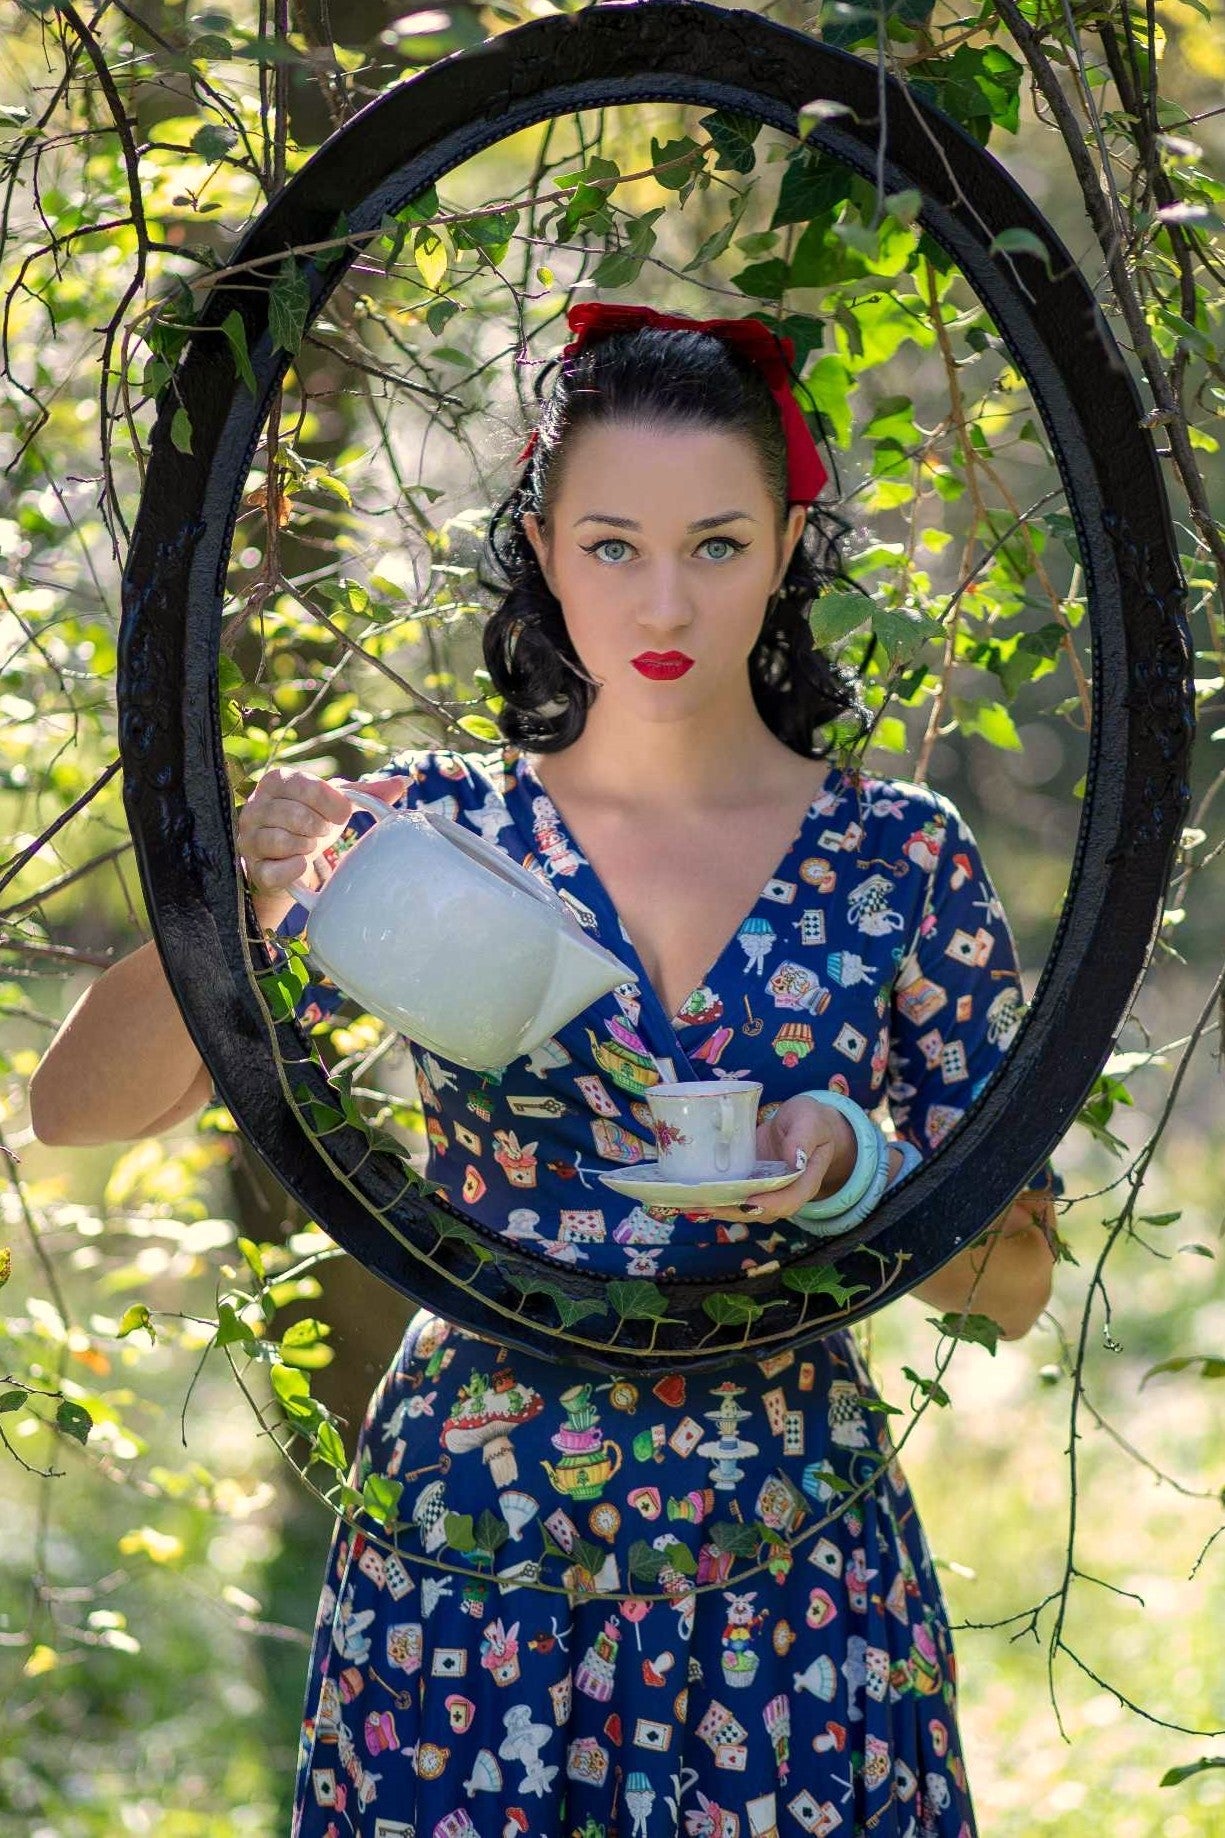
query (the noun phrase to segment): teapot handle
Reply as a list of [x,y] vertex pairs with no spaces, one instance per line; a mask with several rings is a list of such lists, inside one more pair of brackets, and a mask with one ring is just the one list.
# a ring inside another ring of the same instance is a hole
[[[352,785],[348,781],[338,778],[326,782],[335,786],[351,799],[355,806],[369,812],[378,821],[395,814],[387,802]],[[289,885],[288,890],[309,914],[323,890],[309,888],[303,880]]]

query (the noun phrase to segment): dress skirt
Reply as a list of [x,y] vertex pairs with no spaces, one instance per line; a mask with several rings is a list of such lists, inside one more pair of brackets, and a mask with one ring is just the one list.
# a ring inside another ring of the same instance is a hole
[[763,1838],[871,1833],[880,1838],[975,1838],[958,1728],[955,1660],[942,1590],[875,1391],[849,1329],[806,1347],[697,1373],[617,1378],[511,1350],[420,1310],[372,1399],[359,1438],[353,1479],[382,1474],[401,1483],[394,1534],[361,1513],[355,1529],[337,1520],[314,1633],[297,1770],[292,1838]]

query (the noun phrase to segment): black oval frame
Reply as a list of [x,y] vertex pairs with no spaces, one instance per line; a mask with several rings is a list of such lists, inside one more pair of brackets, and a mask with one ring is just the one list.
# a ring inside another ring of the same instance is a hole
[[[117,688],[125,805],[158,950],[186,1024],[243,1134],[312,1218],[367,1267],[416,1302],[511,1347],[611,1372],[714,1369],[735,1357],[797,1347],[866,1315],[933,1274],[1006,1207],[1063,1137],[1106,1059],[1153,950],[1170,866],[1191,794],[1187,776],[1194,726],[1191,644],[1171,513],[1137,391],[1089,287],[1056,234],[1001,164],[948,117],[869,63],[753,14],[686,0],[681,4],[613,4],[527,24],[441,61],[375,101],[326,142],[240,239],[228,266],[265,262],[206,296],[202,328],[240,311],[257,384],[255,396],[239,382],[226,338],[193,335],[161,407],[123,580]],[[270,1023],[252,983],[248,947],[262,958],[259,928],[237,862],[216,691],[225,572],[239,501],[273,391],[289,363],[268,336],[268,292],[287,249],[333,243],[297,264],[310,289],[309,326],[356,253],[336,236],[368,230],[478,151],[543,118],[616,103],[667,100],[740,111],[798,138],[798,110],[818,97],[847,104],[854,113],[820,121],[806,139],[874,182],[883,130],[885,191],[920,190],[922,225],[955,261],[988,311],[1035,399],[1067,491],[1084,565],[1093,650],[1093,709],[1085,799],[1068,893],[1037,991],[1005,1061],[950,1137],[845,1240],[821,1242],[768,1277],[659,1280],[666,1319],[624,1319],[613,1345],[553,1326],[553,1304],[508,1282],[507,1267],[543,1277],[576,1300],[604,1297],[610,1280],[526,1253],[406,1177],[406,1166],[349,1123],[328,1135],[326,1153],[296,1113],[278,1061],[288,1061],[324,1103],[334,1090],[295,1022]],[[816,1307],[783,1280],[787,1270],[827,1265],[870,1291],[843,1308]],[[771,1304],[765,1332],[713,1326],[701,1303],[715,1289]],[[1049,255],[987,253],[991,237],[1017,227],[1037,235]],[[180,402],[192,419],[192,454],[171,444],[170,417]],[[465,1234],[496,1252],[473,1275]],[[466,1227],[435,1249],[437,1220]]]

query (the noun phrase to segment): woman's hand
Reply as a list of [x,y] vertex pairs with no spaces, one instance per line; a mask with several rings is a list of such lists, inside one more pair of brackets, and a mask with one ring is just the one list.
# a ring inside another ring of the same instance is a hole
[[[841,1111],[802,1094],[779,1104],[768,1121],[759,1122],[756,1135],[757,1160],[782,1162],[797,1171],[794,1179],[785,1185],[720,1208],[702,1208],[700,1216],[742,1221],[750,1215],[766,1223],[791,1216],[798,1207],[844,1184],[855,1164],[857,1143],[851,1123]],[[837,1178],[826,1179],[832,1167]],[[890,1161],[891,1175],[896,1163]]]
[[[265,772],[239,814],[237,833],[242,866],[254,894],[285,898],[293,883],[306,877],[313,861],[341,835],[354,809],[354,803],[337,784],[320,779],[304,769],[274,767]],[[393,803],[408,782],[403,774],[364,782],[362,789]]]

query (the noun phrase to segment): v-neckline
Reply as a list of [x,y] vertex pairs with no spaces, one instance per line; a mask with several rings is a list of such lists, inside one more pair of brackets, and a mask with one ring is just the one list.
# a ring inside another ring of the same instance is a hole
[[[611,895],[567,818],[528,762],[525,751],[517,750],[511,763],[516,784],[521,785],[526,776],[538,793],[548,799],[556,818],[556,826],[572,850],[581,858],[610,918],[614,921],[639,973],[642,987],[675,1038],[675,1028],[688,1026],[680,1011],[668,1016],[664,999],[648,975],[640,953]],[[743,913],[713,960],[682,999],[682,1009],[697,991],[709,985],[739,937],[746,923],[755,913],[770,883],[780,877],[806,833],[811,817],[812,807],[828,788],[839,767],[827,764],[825,776],[809,797],[787,849],[761,887],[747,911]]]

